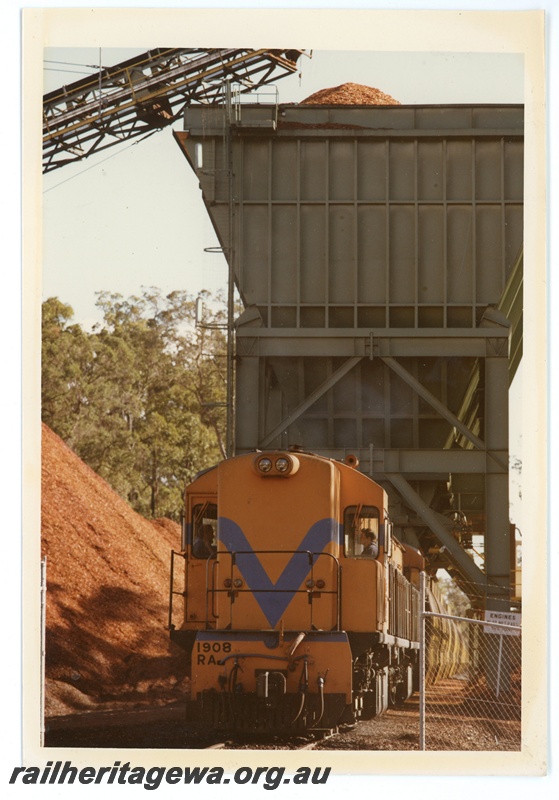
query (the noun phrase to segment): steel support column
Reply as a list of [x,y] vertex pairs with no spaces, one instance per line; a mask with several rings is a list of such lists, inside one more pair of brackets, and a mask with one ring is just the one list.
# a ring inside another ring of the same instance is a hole
[[236,370],[235,437],[236,452],[242,452],[254,450],[259,438],[260,407],[262,403],[262,393],[255,391],[254,387],[260,387],[260,360],[256,357],[244,357],[236,360]]
[[[509,599],[510,575],[510,537],[508,472],[497,473],[487,469],[485,475],[486,517],[485,550],[485,570],[490,584],[502,586],[501,597],[488,597],[488,608],[502,608],[501,601]],[[485,438],[489,455],[497,450],[506,452],[508,461],[508,401],[509,367],[508,358],[501,356],[485,359]]]

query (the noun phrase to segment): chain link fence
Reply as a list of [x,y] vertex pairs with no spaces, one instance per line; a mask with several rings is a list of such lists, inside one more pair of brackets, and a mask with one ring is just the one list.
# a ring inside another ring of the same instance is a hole
[[[487,614],[491,621],[459,617],[423,610],[421,614],[420,687],[420,750],[472,750],[521,750],[521,629],[514,614],[501,613]],[[423,602],[420,608],[425,609],[425,589],[422,590]]]

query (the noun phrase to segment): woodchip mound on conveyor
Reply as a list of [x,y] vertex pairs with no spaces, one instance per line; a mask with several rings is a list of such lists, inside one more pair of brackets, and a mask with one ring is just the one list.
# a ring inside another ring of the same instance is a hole
[[180,526],[169,520],[150,521],[138,515],[97,475],[87,466],[47,426],[42,427],[42,550],[47,566],[45,716],[56,716],[87,710],[103,710],[162,705],[185,699],[189,686],[184,655],[171,643],[166,628],[168,603],[170,550],[180,548]]

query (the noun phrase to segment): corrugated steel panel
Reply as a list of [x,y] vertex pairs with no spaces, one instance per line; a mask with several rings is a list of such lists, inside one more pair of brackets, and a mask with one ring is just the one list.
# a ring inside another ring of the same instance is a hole
[[[498,303],[522,246],[523,150],[523,116],[521,107],[344,107],[280,106],[277,132],[234,131],[232,140],[235,241],[230,242],[228,213],[227,158],[222,109],[189,108],[185,118],[192,140],[202,142],[205,162],[198,174],[209,211],[223,243],[234,246],[237,283],[246,304],[257,306],[267,327],[476,327],[486,306]],[[241,111],[250,118],[251,105]]]

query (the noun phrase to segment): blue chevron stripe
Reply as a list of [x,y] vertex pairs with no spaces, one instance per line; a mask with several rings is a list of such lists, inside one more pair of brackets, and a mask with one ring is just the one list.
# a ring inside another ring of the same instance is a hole
[[[253,552],[245,552],[253,549],[239,525],[229,518],[219,517],[219,539],[230,552],[240,553],[236,557],[236,564],[248,587],[252,591],[266,618],[272,628],[276,625],[294,597],[310,569],[307,552],[298,552],[293,554],[277,581],[273,583],[264,569],[257,555]],[[325,518],[313,524],[299,545],[298,550],[321,553],[329,541],[340,542],[341,524],[330,518]]]

